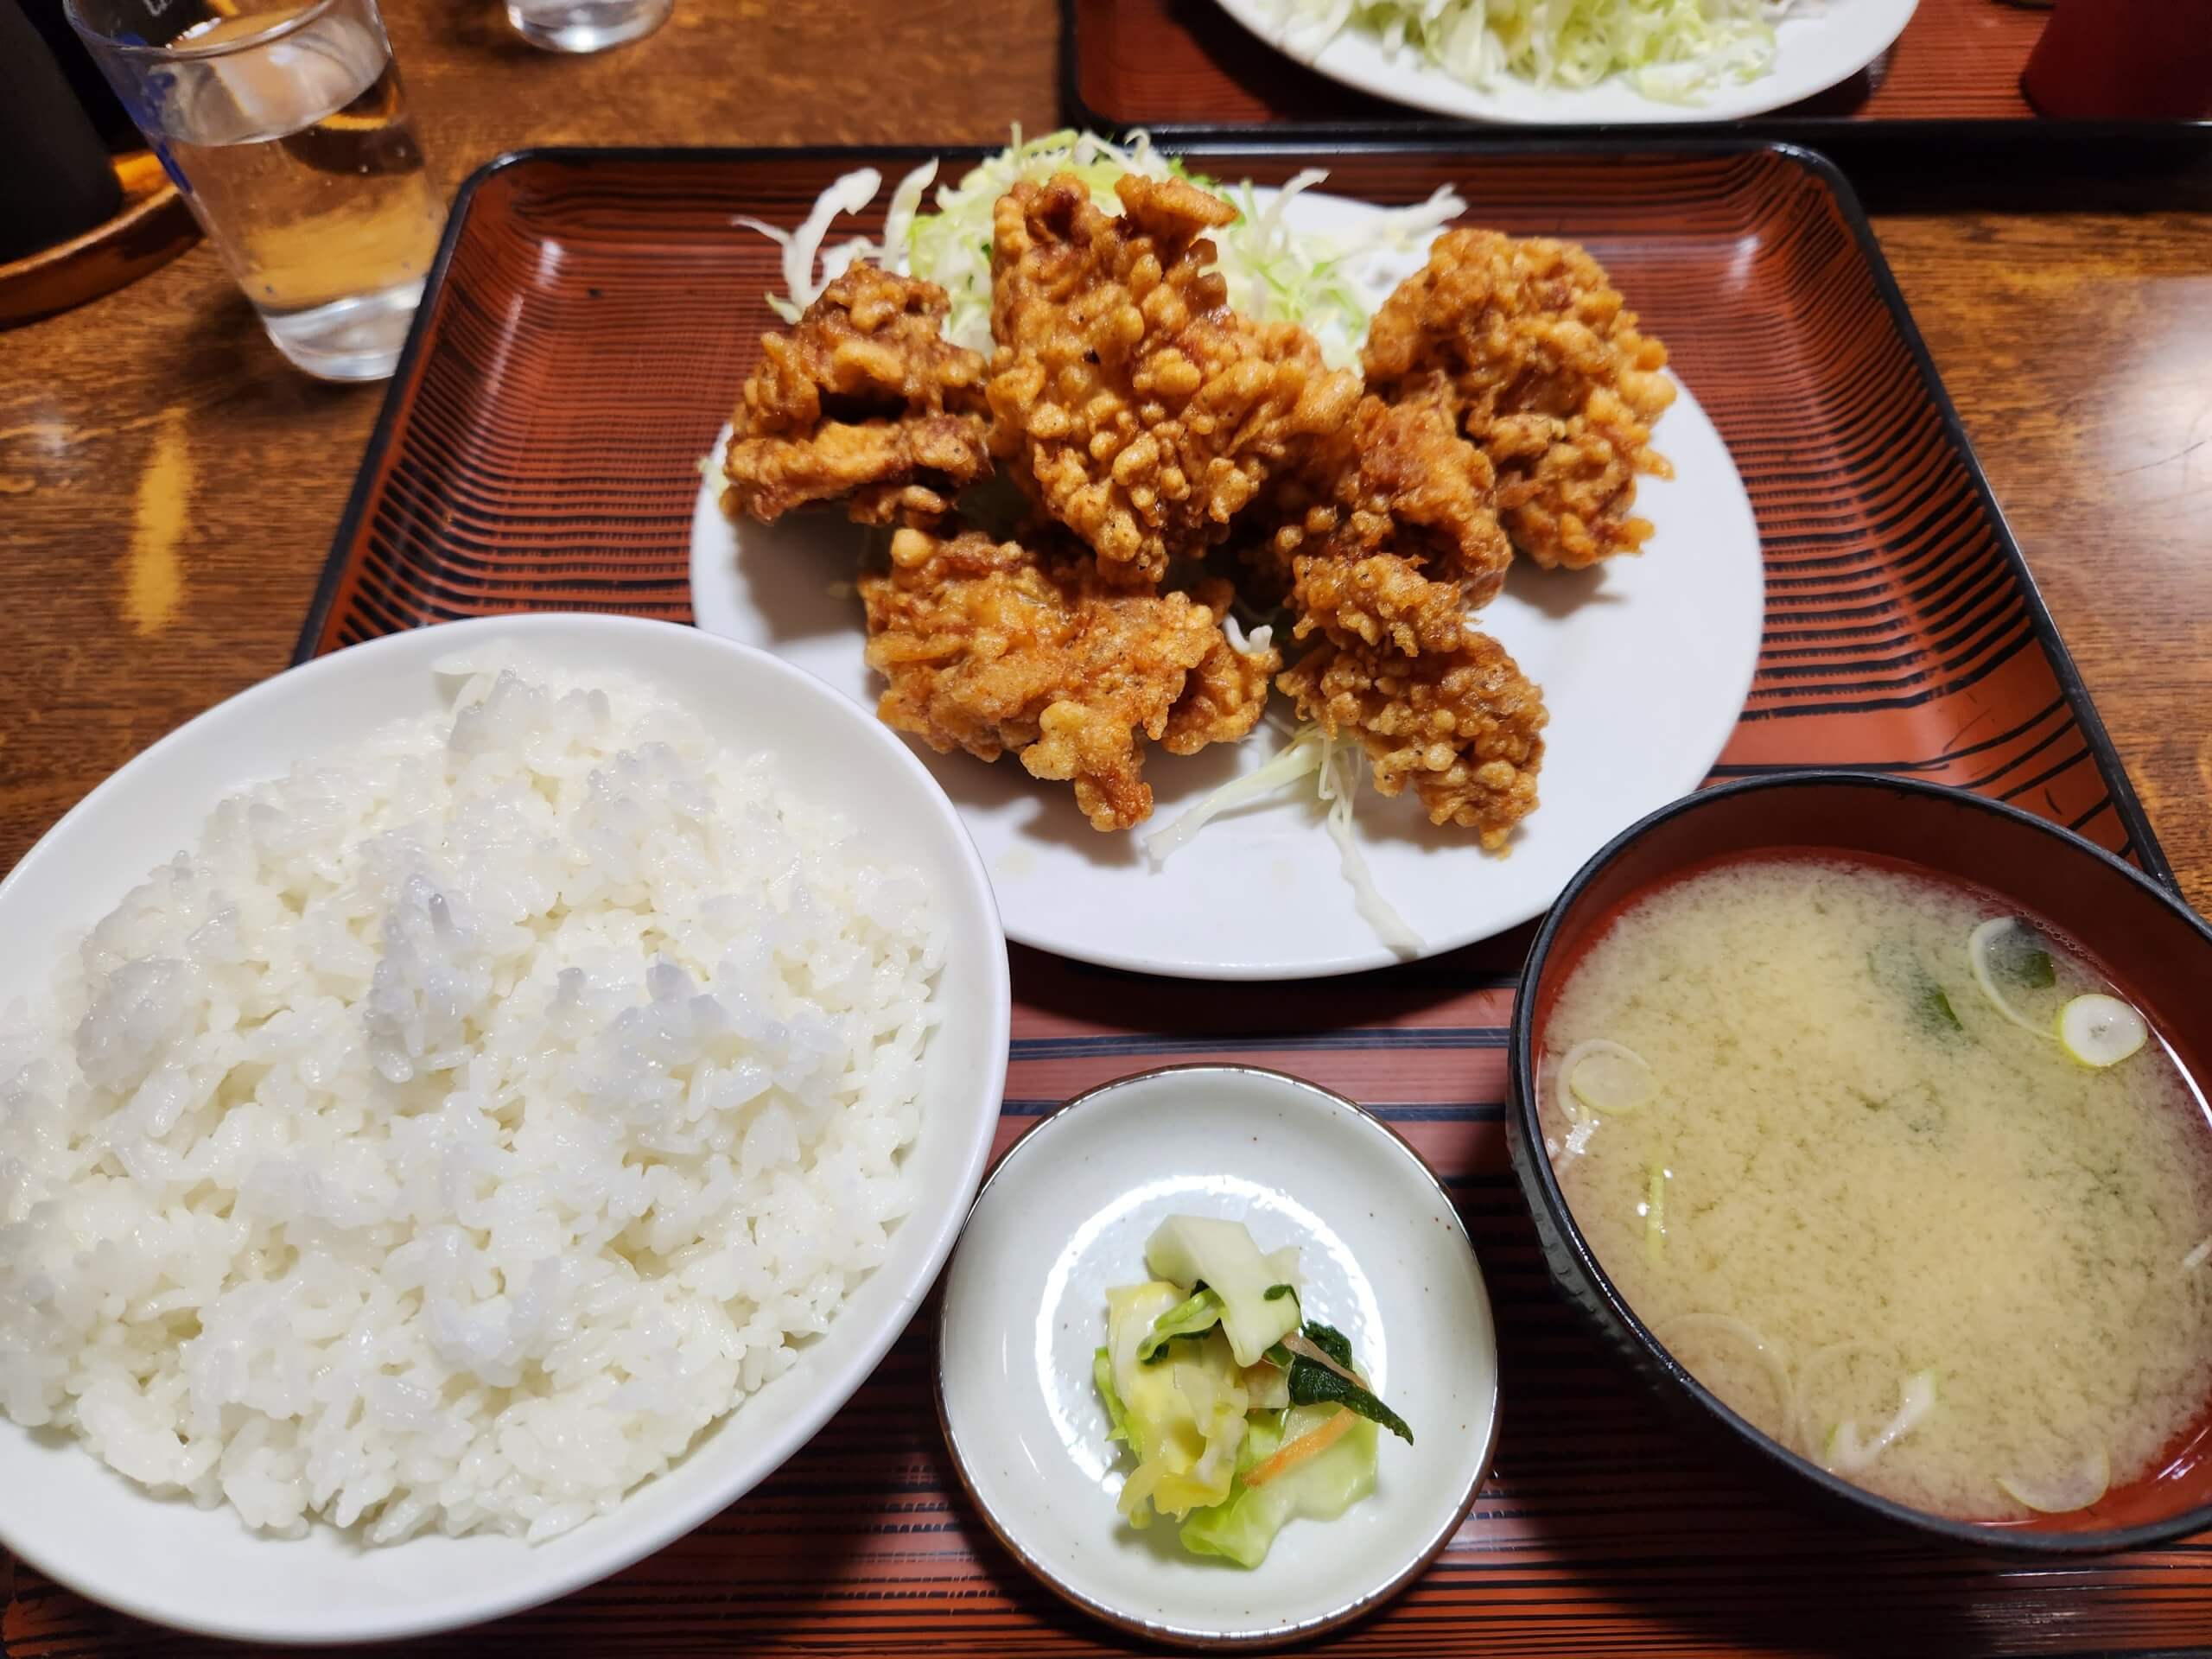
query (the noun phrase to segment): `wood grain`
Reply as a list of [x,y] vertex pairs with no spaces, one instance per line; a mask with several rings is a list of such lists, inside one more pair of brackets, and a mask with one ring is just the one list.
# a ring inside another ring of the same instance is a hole
[[[166,729],[284,665],[378,403],[376,391],[322,387],[285,366],[205,247],[117,295],[0,340],[0,866],[9,867],[75,799]],[[2212,214],[1981,214],[1883,217],[1877,229],[1989,475],[2193,903],[2212,904],[2212,577],[2202,524],[2212,505]],[[434,164],[448,188],[498,151],[531,143],[990,142],[1016,121],[1033,132],[1054,120],[1055,9],[1049,0],[817,0],[810,5],[680,0],[671,25],[645,42],[593,60],[547,58],[511,40],[493,5],[393,0],[389,22]],[[2112,1648],[2156,1632],[2129,1621],[2158,1575],[2050,1574],[2050,1598],[2016,1615],[1988,1580],[1969,1596],[1944,1594],[1934,1564],[1928,1602],[1891,1597],[1896,1642],[2037,1625],[2053,1642]],[[33,1628],[6,1621],[8,1564],[0,1560],[0,1645],[33,1652],[208,1651],[103,1616]],[[1660,1559],[1577,1593],[1620,1605],[1619,1651],[1649,1644],[1652,1616],[1670,1616],[1670,1567]],[[751,1591],[785,1593],[784,1640],[809,1646],[806,1587],[842,1541],[817,1536],[761,1567]],[[1719,1609],[1671,1630],[1678,1650],[1724,1641],[1773,1649],[1806,1639],[1806,1631]],[[1218,1000],[1194,1016],[1178,989],[1137,984],[1132,1029],[1265,1019]],[[868,1395],[898,1429],[901,1458],[942,1459],[926,1425],[903,1422],[916,1379],[893,1367]],[[1368,1098],[1465,1096],[1465,1080],[1346,1072],[1323,1077]],[[565,1634],[567,1652],[590,1652],[601,1624],[569,1626],[559,1609],[505,1629],[504,1652]],[[1336,1020],[1385,1020],[1423,1001],[1419,984],[1372,982]],[[1119,1056],[1021,1079],[1042,1104],[1138,1062]],[[727,1648],[738,1637],[720,1623],[662,1625],[662,1643]],[[1509,1442],[1503,1503],[1551,1462]],[[1028,1001],[1069,972],[1028,957],[1019,964]],[[1034,1598],[1008,1567],[977,1612]],[[629,1581],[634,1592],[683,1571],[682,1547]],[[1087,1644],[1097,1632],[1063,1618],[1061,1632]],[[1530,1624],[1517,1650],[1536,1651],[1548,1637]]]
[[2190,901],[2202,912],[2212,899],[2212,564],[2205,524],[2212,508],[2212,214],[1882,217],[1876,224],[1882,244],[2029,563],[2137,786]]

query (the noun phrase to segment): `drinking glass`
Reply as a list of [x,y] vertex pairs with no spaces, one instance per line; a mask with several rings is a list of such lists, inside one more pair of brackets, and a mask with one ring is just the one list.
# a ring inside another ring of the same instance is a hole
[[396,66],[374,0],[67,0],[70,17],[285,357],[311,375],[338,381],[378,379],[392,372],[432,260],[443,217],[408,118]]
[[528,41],[544,49],[572,53],[592,53],[636,40],[658,29],[670,17],[673,0],[506,0],[505,10],[512,26]]

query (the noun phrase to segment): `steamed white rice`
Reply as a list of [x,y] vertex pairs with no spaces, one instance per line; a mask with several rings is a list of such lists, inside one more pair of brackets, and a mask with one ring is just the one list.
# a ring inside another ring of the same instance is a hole
[[550,1537],[611,1508],[754,1389],[786,1370],[886,1250],[909,1201],[899,1153],[917,1132],[919,1069],[942,946],[921,878],[861,854],[846,824],[782,786],[769,763],[718,749],[686,715],[636,687],[563,689],[513,671],[467,677],[450,717],[410,725],[226,802],[200,837],[95,926],[45,1002],[0,1017],[0,1410],[23,1426],[60,1426],[130,1478],[292,1535],[317,1517],[384,1543],[429,1529]]

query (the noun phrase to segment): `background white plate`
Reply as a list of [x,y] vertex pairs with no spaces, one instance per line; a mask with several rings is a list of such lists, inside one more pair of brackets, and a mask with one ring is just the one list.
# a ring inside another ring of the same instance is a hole
[[[1357,821],[1375,880],[1435,953],[1496,934],[1542,912],[1586,858],[1622,827],[1699,785],[1734,728],[1757,662],[1764,615],[1764,564],[1752,509],[1724,443],[1687,387],[1654,432],[1676,476],[1640,482],[1637,511],[1656,526],[1643,554],[1583,573],[1545,572],[1522,560],[1482,622],[1543,689],[1550,715],[1538,806],[1502,859],[1482,854],[1466,831],[1430,827],[1411,795],[1389,801],[1363,788]],[[1217,818],[1160,868],[1152,867],[1139,839],[1273,751],[1279,741],[1265,728],[1249,741],[1178,759],[1154,747],[1145,766],[1157,798],[1153,820],[1128,835],[1096,832],[1077,810],[1069,786],[1034,781],[1011,756],[992,764],[914,747],[957,806],[988,868],[1009,938],[1058,954],[1136,971],[1208,979],[1302,978],[1372,968],[1397,960],[1359,914],[1309,794]],[[690,570],[698,626],[777,653],[872,710],[882,688],[865,662],[862,609],[850,590],[866,537],[834,512],[795,514],[771,526],[728,522],[709,477],[696,505]],[[1330,230],[1375,210],[1364,204],[1306,193],[1291,205],[1300,229]],[[1375,259],[1349,275],[1379,299],[1426,258],[1426,249]]]
[[[939,1405],[961,1477],[999,1536],[1054,1589],[1090,1611],[1162,1640],[1267,1643],[1313,1632],[1366,1610],[1412,1580],[1456,1529],[1486,1471],[1497,1428],[1497,1351],[1490,1305],[1465,1228],[1431,1172],[1389,1128],[1338,1097],[1303,1081],[1254,1068],[1208,1065],[1166,1069],[1116,1082],[1071,1102],[1010,1150],[986,1184],[949,1270],[940,1322]],[[1121,1522],[1115,1505],[1126,1470],[1091,1378],[1092,1352],[1104,1340],[1105,1290],[1144,1279],[1143,1245],[1160,1221],[1179,1213],[1245,1222],[1263,1251],[1297,1243],[1307,1314],[1344,1331],[1380,1395],[1408,1421],[1415,1444],[1381,1435],[1376,1491],[1333,1521],[1291,1522],[1255,1570],[1188,1555],[1164,1519],[1140,1534]]]
[[1771,72],[1751,81],[1721,84],[1694,105],[1650,99],[1618,76],[1588,88],[1541,88],[1510,77],[1490,89],[1468,86],[1410,51],[1393,54],[1370,32],[1349,27],[1316,51],[1285,32],[1276,0],[1217,0],[1224,11],[1268,44],[1336,80],[1379,98],[1439,113],[1487,122],[1529,124],[1672,124],[1726,120],[1764,113],[1814,96],[1855,74],[1894,42],[1914,11],[1918,0],[1817,0],[1820,7],[1785,19],[1777,28],[1777,58]]
[[0,1422],[0,1544],[81,1593],[143,1618],[212,1634],[289,1643],[374,1640],[462,1625],[544,1601],[616,1571],[700,1524],[752,1488],[808,1440],[874,1369],[934,1281],[973,1197],[998,1120],[1009,1031],[1008,970],[984,874],[948,804],[893,735],[789,666],[676,626],[608,616],[546,614],[454,623],[391,636],[293,669],[197,717],[115,773],[41,840],[0,886],[0,1007],[45,983],[62,950],[158,864],[195,837],[207,812],[244,783],[280,775],[294,760],[359,741],[387,722],[441,709],[433,663],[505,640],[567,671],[614,673],[666,688],[733,747],[775,753],[790,785],[853,817],[874,850],[920,868],[938,895],[950,942],[935,996],[945,1016],[924,1052],[921,1129],[903,1157],[918,1195],[886,1262],[862,1281],[799,1363],[702,1434],[673,1470],[632,1490],[614,1512],[535,1548],[514,1537],[424,1535],[378,1549],[327,1525],[295,1541],[251,1533],[232,1512],[152,1497],[96,1459],[71,1436]]

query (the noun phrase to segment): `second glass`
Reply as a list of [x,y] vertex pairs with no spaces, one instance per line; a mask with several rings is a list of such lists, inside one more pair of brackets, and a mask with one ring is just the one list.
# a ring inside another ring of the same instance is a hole
[[332,380],[378,379],[392,372],[434,256],[443,215],[406,111],[397,67],[373,0],[315,0],[310,4],[224,1],[220,16],[200,0],[68,0],[69,15],[283,354],[305,372]]
[[633,41],[657,30],[671,16],[673,0],[505,0],[509,22],[528,42],[549,50],[580,54],[597,52]]

